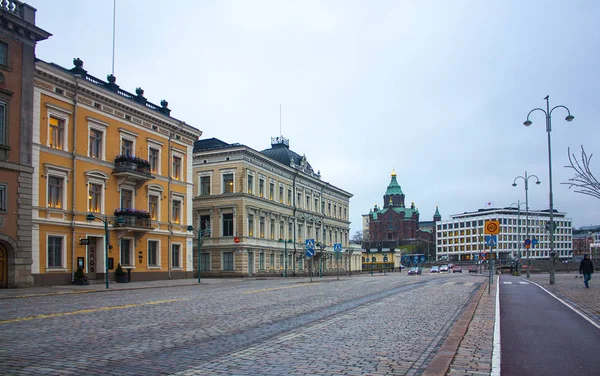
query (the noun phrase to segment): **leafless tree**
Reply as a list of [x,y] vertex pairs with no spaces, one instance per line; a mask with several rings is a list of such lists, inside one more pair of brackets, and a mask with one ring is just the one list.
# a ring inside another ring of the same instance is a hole
[[569,189],[575,187],[574,192],[588,195],[600,199],[600,184],[593,174],[590,169],[590,164],[593,154],[587,155],[582,145],[581,147],[581,158],[579,161],[575,154],[570,152],[570,148],[568,149],[569,165],[565,166],[567,168],[572,168],[575,172],[575,176],[567,182],[562,184],[569,185]]
[[363,231],[361,231],[359,230],[354,233],[351,238],[351,241],[355,243],[361,243],[365,240],[363,236]]

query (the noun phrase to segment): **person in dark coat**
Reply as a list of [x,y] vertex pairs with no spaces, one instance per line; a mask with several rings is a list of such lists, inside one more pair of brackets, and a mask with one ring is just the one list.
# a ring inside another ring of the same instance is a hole
[[585,254],[580,264],[579,273],[583,275],[585,286],[587,288],[589,288],[589,281],[594,270],[593,262],[590,259],[588,254]]

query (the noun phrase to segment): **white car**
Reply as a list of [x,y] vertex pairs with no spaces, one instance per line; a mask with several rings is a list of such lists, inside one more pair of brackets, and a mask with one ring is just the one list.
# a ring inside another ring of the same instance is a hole
[[442,265],[441,267],[440,265],[439,271],[440,273],[445,272],[447,273],[448,271],[448,266],[446,265]]

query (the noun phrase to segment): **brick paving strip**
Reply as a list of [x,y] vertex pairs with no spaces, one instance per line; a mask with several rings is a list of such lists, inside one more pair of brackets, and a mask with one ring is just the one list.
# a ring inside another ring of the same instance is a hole
[[427,376],[458,375],[486,375],[490,373],[492,360],[493,334],[495,317],[495,289],[491,289],[492,293],[488,295],[485,291],[488,285],[487,281],[481,285],[478,292],[471,299],[460,317],[453,326],[449,335],[431,362],[422,375]]

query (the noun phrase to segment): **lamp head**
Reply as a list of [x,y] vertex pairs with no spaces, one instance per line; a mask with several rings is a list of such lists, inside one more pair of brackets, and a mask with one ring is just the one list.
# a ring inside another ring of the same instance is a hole
[[574,120],[574,116],[570,114],[564,119],[568,122],[570,122]]
[[538,185],[542,183],[538,180],[539,181],[536,181],[537,186]]
[[515,187],[518,185],[515,183],[513,183],[512,186]]
[[86,221],[94,221],[95,219],[96,218],[94,214],[90,213],[89,212],[86,216]]
[[192,225],[188,225],[187,227],[187,231],[191,232],[194,231],[194,227]]
[[526,120],[523,124],[526,126],[529,126],[533,123],[529,120],[530,119]]

